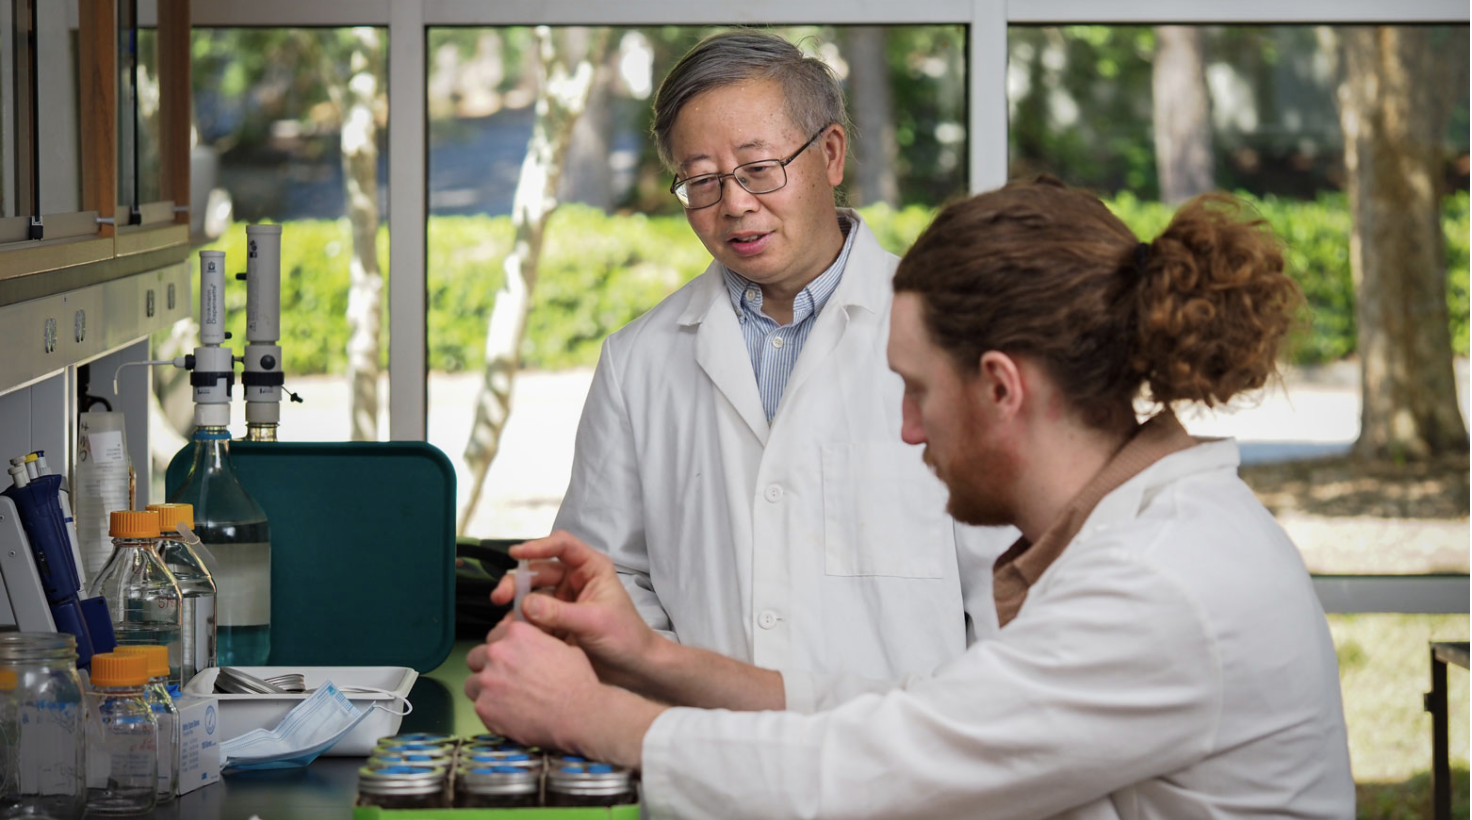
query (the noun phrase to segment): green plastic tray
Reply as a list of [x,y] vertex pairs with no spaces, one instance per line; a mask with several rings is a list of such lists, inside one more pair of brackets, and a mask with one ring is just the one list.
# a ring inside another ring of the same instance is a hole
[[386,809],[369,806],[355,806],[353,820],[638,820],[640,807],[636,804],[611,807],[481,809]]
[[[239,479],[267,514],[271,535],[272,623],[270,665],[408,666],[425,673],[438,667],[450,653],[454,638],[455,473],[442,451],[426,442],[275,443],[232,441],[229,450]],[[193,460],[193,441],[173,457],[165,476],[169,495],[185,480]]]

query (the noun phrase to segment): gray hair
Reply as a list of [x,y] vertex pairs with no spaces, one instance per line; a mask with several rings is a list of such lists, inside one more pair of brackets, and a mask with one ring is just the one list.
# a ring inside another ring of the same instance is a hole
[[771,79],[779,82],[784,93],[788,117],[808,137],[830,124],[850,125],[839,80],[831,68],[820,59],[804,56],[796,46],[781,37],[750,29],[738,29],[708,36],[684,55],[663,81],[655,99],[652,131],[660,159],[668,169],[675,170],[671,141],[671,135],[677,116],[686,104],[706,91],[747,81]]

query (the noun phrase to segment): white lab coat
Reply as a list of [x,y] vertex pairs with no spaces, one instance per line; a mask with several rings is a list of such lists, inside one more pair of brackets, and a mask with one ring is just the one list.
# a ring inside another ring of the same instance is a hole
[[[1236,475],[1237,449],[1231,441],[1214,441],[1165,457],[1102,499],[1070,546],[1039,579],[1015,620],[927,678],[887,692],[861,694],[822,714],[669,710],[654,722],[643,744],[643,800],[646,816],[656,818],[1043,818],[1159,820],[1265,817],[1352,818],[1354,800],[1334,647],[1305,567],[1291,541]],[[817,699],[831,707],[840,695]]]
[[990,565],[1015,537],[1015,530],[960,527],[944,513],[947,491],[922,462],[921,451],[900,441],[902,382],[887,366],[886,347],[896,257],[882,250],[869,228],[850,211],[858,232],[842,278],[807,339],[770,426],[764,414],[751,362],[718,264],[605,341],[579,426],[570,484],[555,524],[611,555],[639,611],[650,624],[678,640],[786,673],[789,702],[803,704],[813,699],[807,674],[844,673],[883,681],[926,671],[965,651],[968,612],[976,635],[996,630]]

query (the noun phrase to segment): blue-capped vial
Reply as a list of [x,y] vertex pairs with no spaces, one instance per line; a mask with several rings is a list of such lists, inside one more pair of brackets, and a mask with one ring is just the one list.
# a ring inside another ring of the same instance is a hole
[[472,755],[463,756],[458,759],[458,766],[460,770],[470,768],[496,766],[510,766],[541,771],[544,762],[540,756],[531,756],[519,753],[484,753]]
[[403,741],[391,738],[381,740],[375,748],[381,751],[389,751],[403,753],[419,753],[448,755],[454,752],[455,747],[453,743],[443,743],[412,741]]
[[447,765],[449,759],[444,756],[437,756],[419,753],[376,752],[368,758],[367,765],[371,768],[383,768],[396,765],[441,767]]
[[451,734],[423,732],[396,735],[383,739],[390,742],[403,743],[416,743],[442,745],[448,744],[453,745],[457,743],[456,737]]
[[455,808],[506,808],[535,807],[540,804],[540,772],[533,769],[509,765],[467,767],[458,771],[455,783]]
[[562,807],[593,806],[612,806],[638,802],[631,772],[626,768],[605,763],[569,761],[564,758],[548,766],[546,781],[546,805]]

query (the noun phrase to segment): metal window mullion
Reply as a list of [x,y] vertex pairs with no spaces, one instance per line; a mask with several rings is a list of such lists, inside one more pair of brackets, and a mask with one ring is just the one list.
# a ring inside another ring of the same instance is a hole
[[1465,0],[1409,0],[1387,4],[1379,0],[1296,0],[1288,4],[1277,0],[1239,0],[1233,3],[1187,2],[1178,0],[1010,0],[1006,6],[1009,23],[1029,25],[1102,24],[1138,25],[1159,23],[1248,25],[1253,24],[1459,23],[1469,21],[1469,8]]
[[394,0],[389,27],[388,99],[392,115],[389,119],[389,257],[389,431],[391,440],[427,440],[426,272],[427,264],[427,200],[426,37],[421,0]]
[[504,0],[492,4],[480,0],[423,0],[426,25],[494,26],[501,25],[584,25],[633,26],[670,25],[785,25],[818,23],[836,25],[959,24],[971,19],[971,0],[915,0],[905,4],[855,3],[850,0],[807,0],[798,4],[787,0],[754,0],[741,4],[691,3],[686,0],[645,0],[639,3],[620,3],[603,0]]
[[387,26],[396,13],[391,14],[391,8],[406,4],[418,12],[421,0],[309,0],[253,0],[244,4],[238,0],[191,0],[192,26],[197,27],[331,27],[356,26]]
[[1006,83],[1007,53],[1007,0],[975,0],[967,37],[967,64],[969,183],[971,192],[987,191],[1004,184],[1008,175],[1008,103]]

